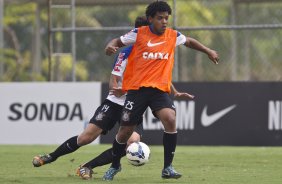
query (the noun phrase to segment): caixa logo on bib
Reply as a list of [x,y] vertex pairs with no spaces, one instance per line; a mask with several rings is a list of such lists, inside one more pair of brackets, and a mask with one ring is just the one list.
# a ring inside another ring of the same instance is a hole
[[79,120],[79,121],[83,120],[83,114],[82,110],[81,105],[80,103],[75,103],[72,105],[65,103],[26,103],[28,104],[20,103],[12,103],[9,108],[10,112],[8,116],[8,119],[12,121],[18,121],[22,120],[33,121],[62,121],[66,120],[70,121],[75,120]]

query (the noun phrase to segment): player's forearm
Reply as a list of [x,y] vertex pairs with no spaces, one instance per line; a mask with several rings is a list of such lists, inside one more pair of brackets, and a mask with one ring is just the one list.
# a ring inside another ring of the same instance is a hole
[[118,49],[119,48],[124,46],[125,45],[121,42],[120,38],[116,38],[112,40],[107,44],[107,45],[105,49],[105,51],[106,55],[110,55],[116,53]]
[[188,37],[187,38],[187,42],[186,40],[185,46],[186,46],[193,49],[200,51],[207,54],[209,53],[210,49],[198,41],[192,38]]
[[119,47],[119,48],[124,46],[125,45],[121,42],[120,38],[116,38],[112,40],[107,44],[106,48],[107,47],[110,47],[108,46],[115,47]]
[[120,88],[119,83],[121,82],[121,78],[122,77],[118,76],[112,74],[110,79],[109,88],[109,92],[112,96],[113,95],[117,97],[120,97],[126,93],[126,91],[123,91],[121,87]]
[[109,85],[109,89],[113,89],[114,87],[117,88],[118,86],[118,82],[119,78],[116,76],[112,74],[111,73]]
[[174,96],[177,92],[178,94],[178,92],[172,83],[171,85],[171,92]]

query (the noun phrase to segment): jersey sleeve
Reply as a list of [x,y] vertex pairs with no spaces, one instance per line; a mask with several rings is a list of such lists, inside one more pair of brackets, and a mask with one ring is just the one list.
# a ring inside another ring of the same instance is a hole
[[179,32],[177,32],[177,36],[176,45],[177,46],[185,44],[186,40],[186,36]]
[[126,34],[120,37],[121,42],[125,45],[131,45],[135,43],[136,41],[138,29],[136,28],[132,30]]
[[112,74],[117,76],[121,76],[122,77],[126,67],[127,63],[127,59],[130,53],[131,53],[132,47],[133,46],[126,48],[121,51],[117,57],[113,66]]

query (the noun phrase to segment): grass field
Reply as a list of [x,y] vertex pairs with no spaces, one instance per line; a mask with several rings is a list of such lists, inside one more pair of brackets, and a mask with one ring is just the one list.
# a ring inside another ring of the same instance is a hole
[[40,153],[47,153],[53,150],[57,146],[22,146],[0,145],[0,161],[1,165],[0,172],[0,184],[36,184],[40,183],[63,184],[86,183],[121,183],[125,184],[146,183],[160,183],[217,184],[282,184],[282,147],[204,147],[178,146],[174,162],[174,166],[176,170],[182,173],[183,177],[177,180],[164,180],[160,178],[160,174],[163,161],[163,150],[161,146],[150,146],[151,150],[151,158],[149,163],[140,167],[135,167],[128,164],[124,157],[122,161],[122,172],[117,175],[113,182],[103,182],[101,178],[110,165],[94,169],[95,175],[91,181],[84,181],[74,175],[75,171],[78,165],[86,161],[110,146],[108,145],[101,145],[87,146],[80,149],[76,152],[61,158],[51,164],[38,168],[34,168],[31,163],[33,156]]

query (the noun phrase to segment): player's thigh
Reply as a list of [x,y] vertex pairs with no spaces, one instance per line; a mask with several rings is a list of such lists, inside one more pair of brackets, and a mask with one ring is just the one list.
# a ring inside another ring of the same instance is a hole
[[82,133],[78,136],[78,145],[80,145],[80,146],[88,144],[95,140],[101,133],[103,130],[99,127],[94,124],[89,123]]
[[163,108],[154,112],[157,117],[159,118],[163,125],[166,132],[175,132],[176,130],[176,115],[174,110],[170,108]]
[[136,126],[134,130],[134,131],[137,135],[138,133],[139,139],[141,139],[144,131],[143,126],[143,124],[144,114],[141,119],[138,120],[138,124]]
[[163,124],[166,131],[175,131],[176,129],[176,114],[175,107],[173,103],[173,101],[169,95],[170,94],[160,91],[158,91],[150,103],[150,107],[154,115],[159,119],[160,119]]
[[142,118],[138,120],[138,123],[134,129],[133,133],[132,134],[128,140],[127,143],[127,145],[129,145],[134,142],[140,142],[143,132],[143,115]]
[[96,109],[95,113],[91,119],[89,123],[90,124],[94,124],[103,130],[101,134],[105,134],[112,129],[117,122],[119,122],[123,106],[122,108],[122,106],[112,102],[108,100],[106,100]]

